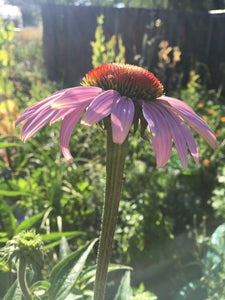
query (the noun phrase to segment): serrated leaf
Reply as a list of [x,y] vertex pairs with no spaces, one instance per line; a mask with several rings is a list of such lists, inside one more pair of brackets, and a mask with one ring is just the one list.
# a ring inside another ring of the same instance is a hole
[[10,288],[7,293],[4,297],[3,300],[21,300],[22,298],[22,292],[20,288],[17,279],[12,286]]
[[130,271],[126,271],[121,281],[121,283],[118,290],[117,294],[115,298],[115,300],[130,300],[130,298],[132,295],[132,290],[130,284]]
[[86,245],[80,249],[68,256],[58,264],[54,267],[50,275],[50,283],[52,283],[49,292],[50,300],[64,300],[69,294],[71,290],[78,278],[85,264],[86,260],[92,249],[97,240],[96,238],[94,241],[90,242]]
[[44,216],[45,212],[46,211],[39,213],[22,222],[17,228],[16,230],[16,234],[17,234],[24,230],[28,230],[32,228],[32,226]]

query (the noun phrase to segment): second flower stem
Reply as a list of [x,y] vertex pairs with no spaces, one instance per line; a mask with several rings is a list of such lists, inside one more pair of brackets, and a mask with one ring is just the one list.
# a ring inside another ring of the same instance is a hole
[[27,267],[26,259],[24,258],[20,258],[19,262],[18,271],[18,281],[24,297],[25,299],[26,300],[32,300],[32,297],[29,291],[26,280],[26,265]]
[[106,166],[106,185],[105,198],[103,210],[102,223],[99,246],[98,249],[97,266],[94,289],[94,300],[104,300],[105,291],[107,279],[108,268],[116,225],[117,221],[120,198],[121,198],[121,193],[123,178],[123,173],[125,160],[127,149],[127,138],[122,145],[113,143],[112,136],[112,131],[111,127],[107,129],[107,143]]

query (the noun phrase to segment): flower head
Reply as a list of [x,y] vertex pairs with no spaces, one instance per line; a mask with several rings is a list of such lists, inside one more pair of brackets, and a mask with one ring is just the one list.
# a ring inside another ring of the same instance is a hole
[[31,137],[45,125],[49,122],[52,124],[62,119],[60,134],[60,143],[63,155],[71,163],[73,160],[69,150],[69,141],[73,130],[85,110],[81,123],[83,126],[88,127],[103,120],[110,117],[112,130],[113,142],[122,145],[128,134],[133,123],[135,131],[140,123],[142,135],[147,129],[150,133],[156,157],[156,163],[158,168],[164,166],[167,162],[171,155],[173,141],[183,164],[183,169],[187,169],[188,153],[188,148],[198,166],[199,160],[198,149],[192,134],[189,128],[184,122],[185,121],[200,135],[202,136],[213,149],[217,149],[217,142],[214,134],[206,123],[185,103],[175,98],[167,97],[163,95],[163,86],[152,73],[140,67],[131,65],[114,63],[108,63],[90,71],[83,79],[82,86],[67,89],[56,92],[47,98],[25,109],[24,113],[16,122],[16,126],[23,121],[28,119],[21,131],[21,138],[24,142]]
[[4,259],[9,262],[10,261],[15,258],[15,260],[21,259],[25,259],[28,264],[33,265],[34,268],[41,264],[43,260],[44,254],[44,244],[39,234],[36,234],[35,231],[22,231],[22,232],[12,238],[11,240],[7,241],[7,243],[5,247],[0,250],[3,254],[3,259]]

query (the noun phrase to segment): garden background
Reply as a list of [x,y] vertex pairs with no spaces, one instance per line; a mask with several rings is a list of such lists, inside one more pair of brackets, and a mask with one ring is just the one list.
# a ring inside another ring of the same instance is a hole
[[[61,154],[59,143],[59,124],[44,128],[25,144],[19,140],[20,129],[14,129],[14,122],[26,107],[65,87],[77,85],[88,70],[106,62],[116,61],[136,64],[149,69],[164,84],[167,95],[181,99],[193,108],[210,126],[217,136],[219,148],[214,153],[203,140],[196,136],[200,154],[200,165],[196,168],[190,157],[188,169],[183,172],[178,155],[174,152],[165,168],[155,170],[155,157],[151,143],[142,139],[138,133],[130,137],[119,216],[111,262],[133,267],[131,282],[134,289],[134,299],[178,300],[183,299],[225,299],[225,269],[224,265],[225,245],[225,169],[224,165],[225,151],[225,71],[225,15],[224,11],[208,13],[209,9],[225,9],[224,1],[133,1],[125,1],[119,4],[115,1],[105,1],[88,3],[101,6],[74,6],[71,1],[39,1],[15,1],[10,2],[21,6],[25,28],[16,29],[1,20],[0,27],[0,182],[0,248],[4,247],[7,241],[23,230],[34,229],[40,234],[45,244],[46,256],[36,280],[48,279],[50,270],[61,260],[62,236],[66,237],[70,250],[75,251],[99,235],[105,180],[105,133],[97,126],[87,129],[77,126],[70,142],[70,148],[75,162],[71,164],[65,161]],[[16,265],[0,261],[0,300],[16,278]],[[110,272],[107,299],[113,299],[123,274],[122,270]],[[83,277],[73,286],[85,298],[85,291],[93,284]],[[95,246],[86,264],[87,268],[95,263],[97,246]]]

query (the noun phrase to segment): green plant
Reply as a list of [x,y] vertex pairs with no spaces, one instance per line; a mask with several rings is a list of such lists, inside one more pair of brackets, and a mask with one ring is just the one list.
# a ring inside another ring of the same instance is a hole
[[196,253],[197,259],[202,269],[202,277],[198,280],[190,282],[179,291],[173,300],[180,300],[184,299],[189,300],[218,300],[220,299],[225,300],[224,296],[225,290],[224,286],[225,280],[225,269],[224,265],[225,253],[225,224],[221,224],[223,225],[218,226],[210,237],[206,237],[204,232],[203,235],[200,240],[197,232],[196,238],[198,252]]
[[0,95],[4,95],[6,98],[10,96],[13,90],[13,86],[11,81],[9,80],[9,76],[8,69],[13,66],[15,62],[14,61],[12,53],[13,44],[11,42],[13,38],[14,35],[13,24],[8,24],[5,22],[0,18]]
[[[100,15],[97,19],[97,23],[98,25],[96,29],[95,36],[95,41],[92,41],[91,44],[93,50],[92,60],[92,64],[94,68],[95,68],[105,63],[113,62],[124,63],[125,61],[125,47],[123,46],[122,39],[121,35],[118,35],[118,39],[114,34],[108,42],[105,41],[105,38],[103,30],[104,19],[104,15]],[[116,53],[116,47],[118,47],[118,53]]]
[[224,199],[225,190],[224,185],[225,187],[225,167],[221,166],[218,171],[217,178],[218,183],[215,187],[212,193],[213,194],[211,199],[212,203],[212,206],[215,212],[216,216],[219,216],[223,218],[224,220],[225,216],[225,197]]
[[[22,299],[22,295],[26,300],[33,299],[51,299],[62,300],[67,298],[76,299],[92,299],[93,293],[91,288],[93,284],[95,275],[96,267],[90,265],[86,267],[89,257],[97,240],[97,238],[72,253],[63,232],[59,248],[59,258],[57,263],[49,270],[44,272],[44,278],[42,278],[40,271],[43,267],[43,258],[50,255],[44,250],[49,248],[44,247],[43,236],[36,235],[34,231],[22,231],[8,241],[5,247],[1,249],[0,253],[3,257],[2,268],[5,267],[5,271],[9,272],[7,265],[4,261],[11,264],[17,269],[17,279],[12,285],[4,297],[4,300],[11,299]],[[129,300],[133,293],[130,284],[130,274],[131,268],[123,265],[109,265],[109,272],[121,270],[126,270],[116,295],[115,299],[120,300]],[[139,289],[135,290],[135,296],[131,299],[158,299],[152,293],[144,291],[144,286],[140,285]],[[25,224],[20,228],[25,228]],[[18,261],[17,265],[14,264]]]

